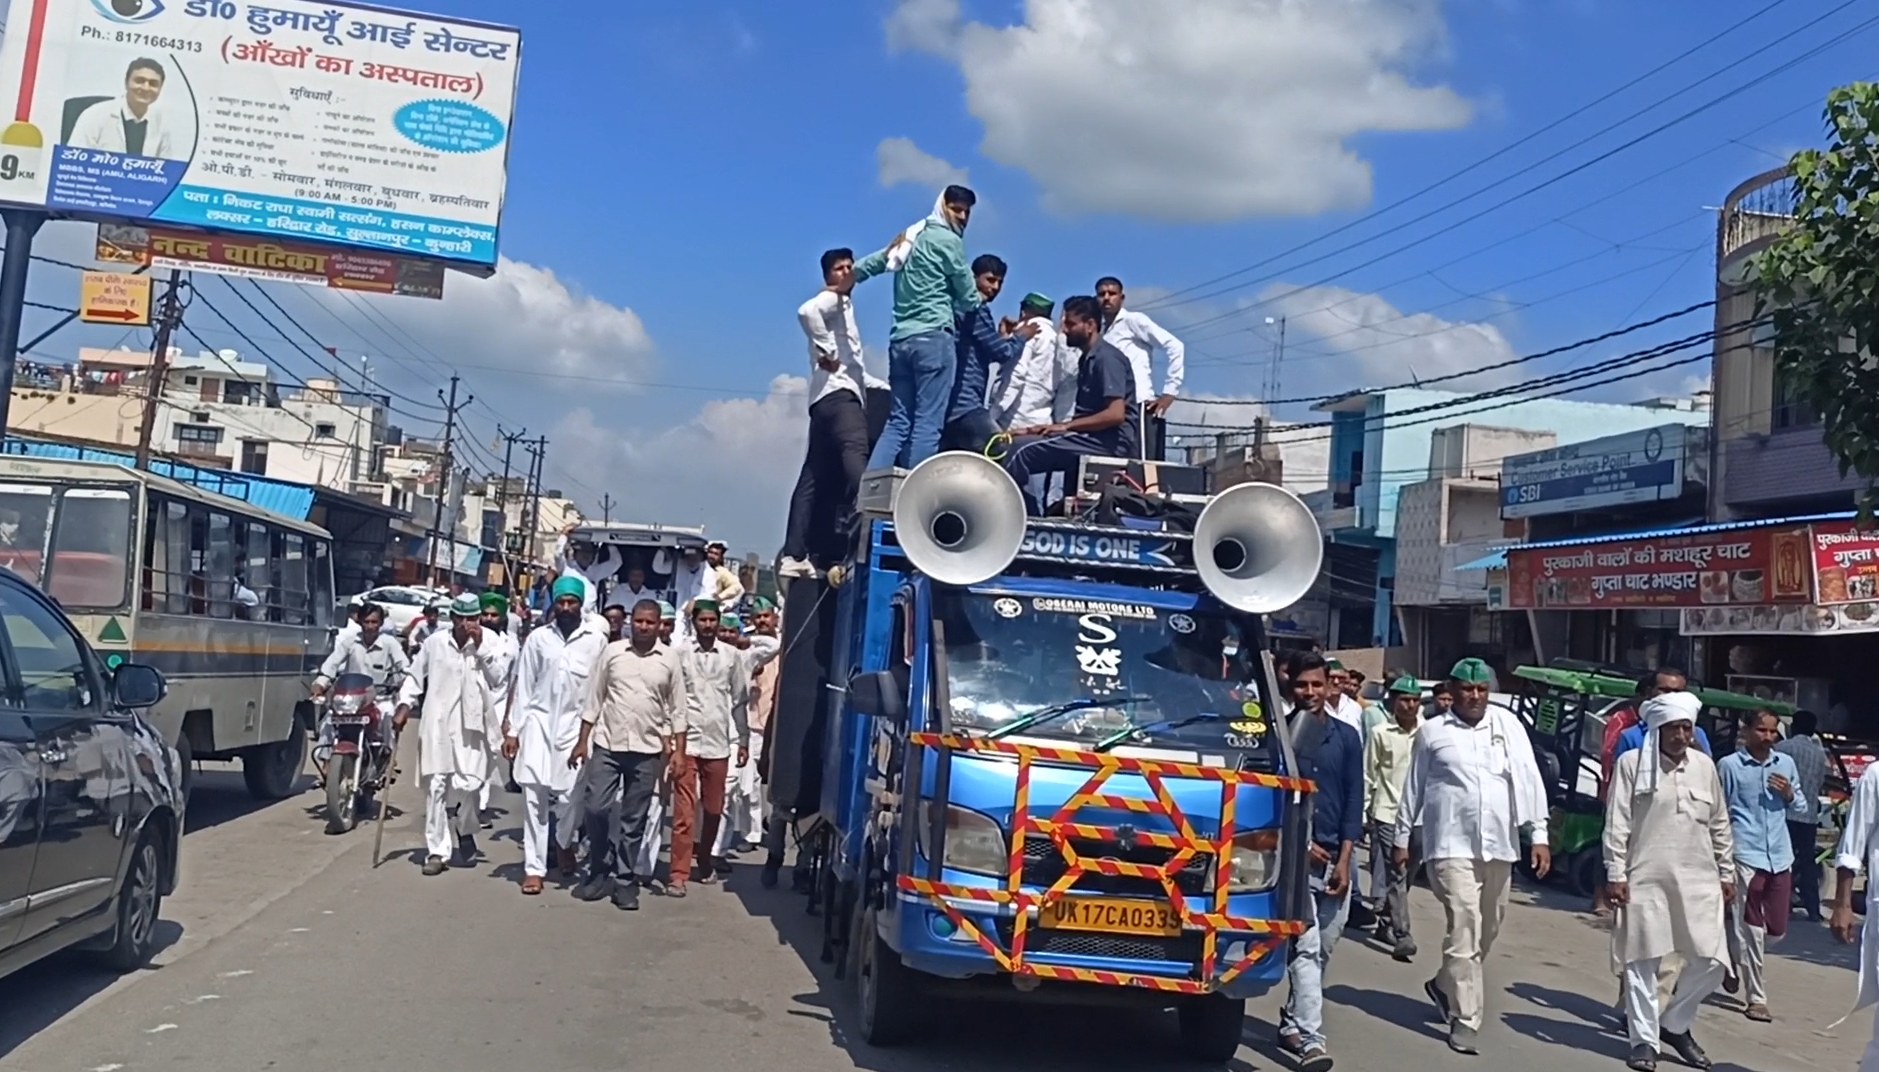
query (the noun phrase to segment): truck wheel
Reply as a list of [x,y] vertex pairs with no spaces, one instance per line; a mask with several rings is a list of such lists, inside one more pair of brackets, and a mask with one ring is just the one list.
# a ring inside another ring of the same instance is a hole
[[161,876],[156,836],[147,830],[140,837],[131,855],[115,905],[116,925],[113,943],[103,954],[104,963],[116,971],[129,972],[144,967],[155,953],[156,927],[161,911]]
[[329,761],[326,779],[326,833],[341,834],[351,831],[357,824],[356,806],[358,798],[358,757],[354,755],[335,755]]
[[251,796],[260,800],[278,800],[293,795],[305,758],[306,736],[297,721],[286,740],[245,750],[242,757],[244,780]]
[[1235,1056],[1241,1044],[1246,1004],[1243,999],[1229,999],[1217,993],[1184,999],[1177,1008],[1182,1053],[1191,1060],[1211,1064],[1225,1064]]
[[898,954],[881,939],[876,928],[876,910],[853,912],[856,923],[852,947],[855,951],[861,1039],[872,1046],[885,1048],[900,1045],[910,1040],[918,1027],[918,995],[913,972],[902,963]]

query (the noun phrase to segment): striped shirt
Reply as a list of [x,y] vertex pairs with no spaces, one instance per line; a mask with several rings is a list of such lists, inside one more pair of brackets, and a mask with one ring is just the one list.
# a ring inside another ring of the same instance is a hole
[[1792,759],[1798,772],[1798,789],[1807,803],[1808,818],[1802,819],[1797,812],[1793,821],[1818,823],[1820,802],[1828,772],[1828,758],[1825,749],[1815,736],[1793,736],[1776,743],[1775,749]]

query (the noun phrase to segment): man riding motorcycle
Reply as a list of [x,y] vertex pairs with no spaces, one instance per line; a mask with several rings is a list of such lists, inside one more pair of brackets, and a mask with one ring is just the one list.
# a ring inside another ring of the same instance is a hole
[[[385,615],[383,608],[367,602],[358,615],[359,632],[355,635],[339,634],[334,648],[320,668],[312,689],[312,698],[317,704],[338,676],[350,673],[366,674],[373,678],[376,691],[380,697],[392,696],[402,684],[409,667],[409,659],[397,636],[381,631]],[[313,757],[322,785],[334,746],[335,732],[323,705]]]

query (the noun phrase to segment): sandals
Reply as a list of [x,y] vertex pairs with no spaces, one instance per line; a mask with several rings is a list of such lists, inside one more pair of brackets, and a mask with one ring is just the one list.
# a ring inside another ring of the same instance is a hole
[[540,895],[544,889],[544,880],[542,876],[528,875],[524,879],[520,887],[521,893],[530,896]]

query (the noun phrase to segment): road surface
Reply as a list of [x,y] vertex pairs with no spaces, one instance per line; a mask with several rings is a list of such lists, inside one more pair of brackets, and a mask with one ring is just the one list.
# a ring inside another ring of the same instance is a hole
[[[888,1072],[1085,1072],[1193,1068],[1177,1061],[1171,1017],[1081,1010],[968,1008],[942,1012],[940,1029],[920,1047],[875,1051],[852,1038],[852,997],[817,959],[819,925],[796,896],[758,889],[754,867],[741,867],[725,888],[694,888],[686,900],[647,898],[637,914],[578,902],[553,887],[538,899],[519,896],[519,800],[506,797],[482,868],[421,878],[419,817],[410,811],[389,821],[386,864],[371,868],[369,828],[341,838],[322,834],[313,792],[263,808],[246,800],[233,773],[204,777],[184,845],[184,887],[165,906],[164,948],[153,969],[116,979],[72,957],[54,958],[0,983],[0,1069],[36,1072],[254,1072],[415,1072],[516,1069],[546,1072],[672,1067],[806,1072],[858,1068]],[[1607,933],[1561,894],[1518,891],[1489,968],[1490,1016],[1478,1060],[1449,1054],[1420,991],[1439,943],[1438,906],[1418,889],[1416,925],[1425,950],[1414,965],[1400,965],[1350,932],[1328,970],[1328,1032],[1338,1069],[1356,1072],[1530,1068],[1573,1072],[1621,1068],[1624,1044],[1608,1007],[1617,989],[1607,969]],[[1696,1033],[1724,1072],[1853,1070],[1867,1037],[1868,1016],[1827,1038],[1816,1034],[1851,1004],[1852,953],[1799,919],[1793,935],[1769,958],[1775,1025],[1752,1025],[1719,996],[1704,1010]],[[1235,1071],[1291,1068],[1271,1045],[1277,993],[1253,1004]],[[415,804],[413,787],[401,785],[394,799]]]

